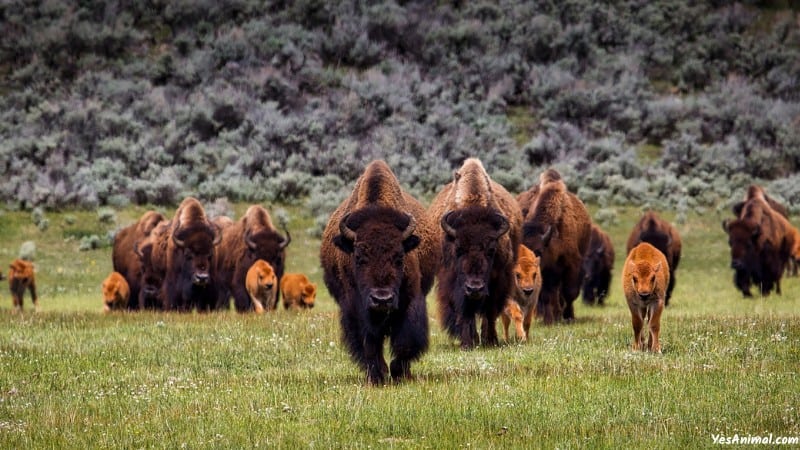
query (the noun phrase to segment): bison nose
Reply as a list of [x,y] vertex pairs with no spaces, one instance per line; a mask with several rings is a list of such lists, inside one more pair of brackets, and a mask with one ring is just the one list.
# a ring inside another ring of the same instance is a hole
[[464,286],[465,289],[465,293],[469,296],[475,295],[481,292],[484,288],[485,284],[483,281],[479,280],[471,279],[473,280],[467,280]]
[[524,295],[529,296],[534,292],[534,289],[532,288],[523,288],[522,290],[524,294]]
[[652,294],[653,293],[639,293],[639,295],[640,299],[645,301],[651,298]]
[[146,286],[142,288],[145,295],[151,297],[157,295],[158,291],[154,286]]
[[196,273],[194,277],[194,284],[200,286],[204,286],[208,283],[209,279],[209,275],[206,273]]
[[383,308],[389,307],[392,303],[394,299],[394,293],[389,289],[374,289],[370,291],[369,299],[372,307],[376,307]]
[[744,263],[740,260],[733,260],[731,263],[731,268],[738,270],[740,270],[744,268]]
[[265,284],[265,288],[269,290],[270,289],[272,289],[273,285],[273,283],[267,283],[269,284]]

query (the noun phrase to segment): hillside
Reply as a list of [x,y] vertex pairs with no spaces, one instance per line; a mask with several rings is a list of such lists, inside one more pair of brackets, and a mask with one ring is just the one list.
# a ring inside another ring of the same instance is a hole
[[173,0],[137,2],[118,1],[13,1],[0,4],[0,148],[0,199],[10,208],[151,204],[173,204],[188,193],[209,200],[296,202],[307,198],[314,210],[330,209],[369,159],[386,158],[404,184],[420,195],[434,193],[466,156],[479,156],[495,178],[513,191],[525,190],[544,166],[556,165],[583,199],[607,206],[624,203],[675,209],[724,208],[754,179],[785,203],[800,206],[800,8],[792,1],[741,2],[619,1],[601,4],[587,0],[525,2],[518,0],[462,2],[255,1],[251,0],[201,1]]

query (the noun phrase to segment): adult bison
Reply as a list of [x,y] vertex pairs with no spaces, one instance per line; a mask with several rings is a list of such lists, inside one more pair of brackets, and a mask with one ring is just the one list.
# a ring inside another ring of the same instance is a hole
[[668,222],[660,217],[654,211],[647,211],[641,218],[633,228],[629,236],[626,247],[626,253],[628,253],[637,245],[642,242],[647,242],[659,250],[666,258],[669,268],[669,283],[666,290],[665,306],[668,306],[675,284],[675,274],[681,257],[682,243],[677,229]]
[[[491,180],[481,162],[474,158],[468,158],[454,174],[454,180],[445,186],[435,198],[430,206],[431,216],[442,226],[438,232],[442,241],[442,264],[438,272],[437,299],[440,320],[444,329],[452,336],[460,339],[462,349],[469,349],[479,345],[498,345],[498,339],[495,324],[514,288],[514,267],[516,263],[522,220],[520,209],[514,198],[499,184]],[[482,316],[480,339],[477,332],[477,316]]]
[[130,294],[126,305],[127,309],[138,309],[144,307],[140,303],[140,296],[142,273],[142,264],[136,250],[137,243],[146,239],[157,225],[166,219],[162,214],[152,210],[144,213],[137,222],[118,231],[115,236],[112,251],[112,260],[113,270],[122,275],[129,287]]
[[[251,205],[239,220],[223,228],[222,233],[222,240],[215,258],[215,267],[218,280],[218,287],[217,307],[228,308],[229,298],[233,296],[235,309],[239,312],[251,311],[254,307],[246,288],[246,278],[248,270],[259,259],[269,263],[279,281],[284,272],[286,253],[286,247],[291,243],[291,236],[288,230],[284,227],[285,237],[276,229],[267,210],[259,205]],[[277,307],[278,297],[275,301],[263,307],[270,309]]]
[[774,287],[777,293],[781,293],[780,282],[785,268],[795,246],[795,235],[791,231],[792,226],[785,217],[770,207],[764,196],[757,195],[744,203],[737,219],[723,221],[723,228],[728,235],[731,252],[731,266],[735,270],[734,283],[742,292],[745,297],[751,297],[750,287],[753,282],[759,286],[762,295],[768,295]]
[[202,312],[214,309],[216,301],[215,275],[213,269],[213,260],[215,249],[221,237],[217,227],[209,221],[202,205],[196,198],[188,197],[179,205],[167,231],[159,235],[159,240],[154,243],[152,259],[158,261],[163,258],[165,271],[162,293],[166,309],[186,312],[196,308]]
[[[383,384],[388,372],[395,381],[410,377],[411,362],[416,360],[427,350],[429,335],[425,296],[432,286],[436,267],[440,259],[438,235],[423,206],[400,187],[398,180],[384,161],[374,161],[368,165],[357,181],[351,195],[340,204],[330,217],[322,237],[320,256],[326,286],[339,307],[343,340],[352,358],[366,372],[368,384]],[[388,337],[393,358],[388,368],[383,355],[383,341]]]
[[544,324],[550,324],[561,319],[569,321],[574,319],[573,302],[580,292],[583,279],[582,263],[588,250],[591,237],[591,222],[588,212],[580,199],[568,191],[566,185],[558,172],[553,169],[548,169],[540,175],[539,184],[531,187],[529,192],[536,192],[523,225],[523,243],[541,258],[540,265],[543,284],[536,307],[537,316],[542,317]]
[[163,282],[166,275],[166,256],[168,240],[167,235],[171,227],[171,222],[166,220],[157,224],[152,230],[149,235],[135,244],[134,249],[141,266],[140,283],[138,298],[139,309],[153,309],[162,310],[167,308],[163,290]]
[[608,295],[615,255],[613,245],[609,236],[601,229],[596,224],[592,224],[589,248],[583,260],[583,268],[584,274],[582,295],[584,303],[591,305],[596,303],[603,306],[605,297]]

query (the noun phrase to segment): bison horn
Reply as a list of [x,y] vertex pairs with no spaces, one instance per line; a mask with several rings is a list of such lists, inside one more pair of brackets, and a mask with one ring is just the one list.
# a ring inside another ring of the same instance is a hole
[[185,242],[177,237],[177,232],[180,228],[176,227],[173,232],[172,235],[172,239],[176,246],[183,248],[185,246]]
[[134,244],[134,249],[133,247],[134,252],[139,258],[143,258],[144,257],[142,252],[139,246],[140,241],[137,240]]
[[552,225],[548,225],[547,228],[542,235],[542,241],[546,243],[547,242],[548,242],[551,236],[552,232]]
[[256,250],[257,249],[257,245],[252,239],[251,235],[251,231],[248,229],[245,233],[244,240],[248,248],[252,250]]
[[339,225],[340,233],[347,239],[351,241],[356,241],[356,232],[347,226],[347,221],[351,215],[349,213],[342,218]]
[[496,216],[498,217],[496,218],[500,220],[500,225],[497,230],[497,236],[498,238],[508,232],[510,228],[510,226],[509,222],[506,217],[501,214],[497,213]]
[[404,240],[411,236],[414,231],[416,227],[416,221],[414,217],[410,214],[407,214],[409,220],[408,224],[403,233],[401,237],[401,240],[405,241]]
[[211,225],[213,230],[214,235],[214,239],[212,243],[212,246],[216,246],[221,242],[222,238],[222,228],[217,225],[212,223]]
[[722,227],[724,231],[728,232],[730,220],[728,219],[724,219],[722,222]]
[[455,228],[449,224],[449,220],[451,216],[456,212],[454,211],[449,211],[442,217],[441,222],[441,226],[445,233],[451,237],[456,238],[457,232]]
[[281,242],[279,245],[279,249],[283,249],[288,246],[291,242],[291,236],[287,227],[285,225],[282,227],[286,234],[286,236]]

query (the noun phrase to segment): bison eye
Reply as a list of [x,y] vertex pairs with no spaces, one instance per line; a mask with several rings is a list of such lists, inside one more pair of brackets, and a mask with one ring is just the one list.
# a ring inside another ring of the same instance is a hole
[[398,255],[395,255],[393,258],[393,264],[398,267],[403,265],[403,255],[401,254]]
[[638,284],[638,278],[635,276],[633,276],[632,279],[634,284]]

